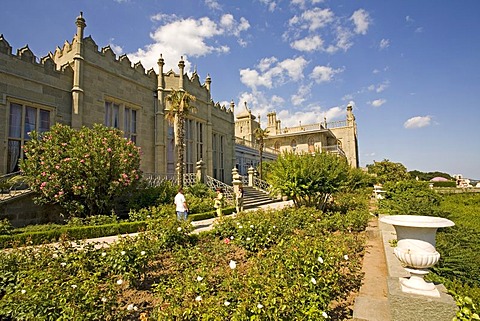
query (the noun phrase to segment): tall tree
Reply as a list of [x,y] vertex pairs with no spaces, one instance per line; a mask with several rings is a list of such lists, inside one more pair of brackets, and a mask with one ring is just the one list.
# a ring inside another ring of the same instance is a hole
[[376,178],[378,182],[383,184],[387,182],[394,182],[411,179],[410,175],[408,174],[407,169],[403,164],[399,163],[392,162],[387,159],[383,159],[385,160],[378,162],[374,161],[374,164],[367,164],[368,173],[376,175]]
[[259,171],[260,179],[262,179],[262,171],[263,155],[264,143],[264,139],[268,137],[268,133],[269,133],[268,129],[263,129],[259,127],[254,130],[254,132],[255,138],[258,143],[259,148],[259,152],[260,162]]
[[178,171],[177,173],[178,185],[183,188],[184,161],[185,146],[185,119],[189,113],[196,111],[196,107],[190,104],[195,101],[196,97],[183,90],[179,90],[171,89],[171,93],[165,97],[168,104],[166,111],[165,117],[169,124],[174,126],[175,132],[175,148],[177,155],[177,165]]

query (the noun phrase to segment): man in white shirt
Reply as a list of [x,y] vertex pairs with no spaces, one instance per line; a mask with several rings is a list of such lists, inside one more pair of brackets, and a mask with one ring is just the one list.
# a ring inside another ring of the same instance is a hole
[[185,197],[183,194],[183,192],[182,188],[179,188],[177,195],[175,197],[174,202],[176,206],[176,212],[178,221],[179,220],[186,220],[187,218],[188,212],[188,208]]

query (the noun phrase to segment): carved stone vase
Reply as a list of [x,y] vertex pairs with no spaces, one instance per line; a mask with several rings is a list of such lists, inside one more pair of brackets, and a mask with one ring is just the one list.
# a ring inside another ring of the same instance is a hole
[[425,281],[423,277],[429,272],[428,269],[436,264],[440,260],[440,255],[436,250],[436,232],[438,228],[449,227],[456,225],[451,221],[444,218],[426,216],[404,215],[392,215],[383,217],[379,220],[385,223],[393,225],[395,229],[397,237],[397,247],[394,248],[394,253],[403,266],[410,274],[410,278],[400,278],[401,287],[403,292],[436,297],[440,297],[440,293],[434,284]]

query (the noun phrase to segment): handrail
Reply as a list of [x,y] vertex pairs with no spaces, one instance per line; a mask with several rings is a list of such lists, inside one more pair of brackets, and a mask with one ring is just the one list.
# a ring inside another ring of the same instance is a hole
[[341,155],[342,156],[346,157],[345,153],[341,147],[337,145],[331,145],[327,146],[323,146],[322,148],[322,152],[333,153],[337,153]]
[[20,171],[17,171],[0,176],[0,200],[10,199],[12,197],[24,194],[31,192],[29,188],[28,183]]
[[[235,137],[235,143],[241,145],[254,149],[258,150],[259,148],[259,144],[255,142],[252,142],[246,139],[238,137]],[[280,154],[280,151],[266,146],[265,145],[263,151],[269,153],[277,155]]]
[[155,187],[159,186],[165,182],[165,181],[169,181],[175,184],[176,184],[176,180],[174,177],[170,177],[164,174],[148,173],[144,173],[142,178],[146,183],[148,187]]
[[[176,177],[169,176],[164,174],[148,173],[144,173],[143,175],[143,179],[147,184],[148,187],[152,187],[159,186],[164,182],[167,181],[173,182],[171,183],[176,184],[178,183]],[[184,186],[189,186],[193,185],[197,182],[196,177],[196,173],[185,173],[183,176]]]
[[214,190],[218,189],[219,187],[224,195],[224,196],[227,201],[232,202],[234,201],[234,191],[232,186],[225,184],[225,183],[210,176],[206,175],[206,185],[210,188]]
[[253,186],[256,188],[268,193],[270,188],[270,186],[266,181],[262,180],[257,177],[254,176],[253,179]]

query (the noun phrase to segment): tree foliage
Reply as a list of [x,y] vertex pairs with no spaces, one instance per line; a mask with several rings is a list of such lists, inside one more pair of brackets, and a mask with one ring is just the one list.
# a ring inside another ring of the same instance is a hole
[[196,97],[183,90],[178,90],[172,89],[170,94],[166,97],[166,101],[169,103],[167,109],[165,116],[166,120],[172,125],[175,125],[175,144],[177,155],[178,178],[177,176],[179,186],[183,188],[184,160],[184,156],[185,150],[184,146],[185,142],[185,120],[189,113],[193,112],[197,109],[190,104],[195,101]]
[[368,173],[376,175],[377,179],[377,182],[383,184],[387,182],[393,181],[393,182],[405,180],[410,179],[410,175],[408,173],[406,168],[403,164],[399,163],[392,162],[387,159],[383,159],[385,160],[379,162],[375,162],[372,164],[367,165]]
[[417,170],[413,170],[408,172],[412,178],[416,178],[417,176],[420,181],[429,181],[433,178],[438,177],[442,177],[453,181],[454,179],[452,176],[447,173],[437,171],[433,172],[422,172]]
[[283,152],[272,165],[268,177],[268,181],[272,186],[273,191],[289,197],[292,199],[296,207],[304,205],[318,208],[323,210],[330,196],[344,187],[348,179],[350,168],[345,159],[332,154],[318,152],[313,154],[296,154],[292,152]]
[[379,209],[393,215],[415,215],[438,216],[441,197],[437,192],[430,188],[428,183],[414,180],[402,180],[404,181],[392,182],[387,182],[384,186],[385,194],[384,199],[380,200]]
[[36,202],[42,204],[58,204],[70,214],[78,216],[108,214],[114,206],[114,199],[136,183],[140,177],[140,152],[133,142],[124,138],[121,131],[97,124],[92,128],[83,127],[79,131],[62,124],[56,124],[47,132],[41,134],[34,131],[30,134],[31,138],[24,146],[25,159],[21,161],[20,166],[21,170],[30,183],[30,188],[37,193]]

